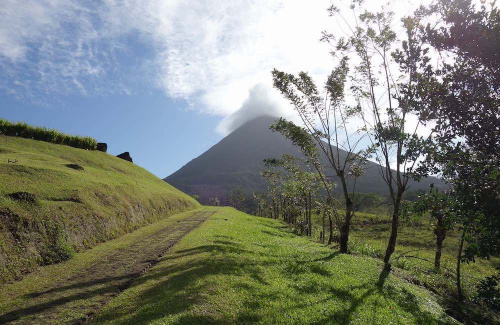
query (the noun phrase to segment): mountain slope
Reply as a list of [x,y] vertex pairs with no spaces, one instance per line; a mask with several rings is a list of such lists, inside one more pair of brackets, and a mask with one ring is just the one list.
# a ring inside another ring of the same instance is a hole
[[[263,167],[263,159],[280,156],[285,153],[297,156],[301,156],[300,152],[294,145],[279,134],[270,130],[269,127],[276,118],[268,116],[262,116],[246,123],[234,131],[204,153],[187,164],[164,180],[187,193],[199,195],[201,202],[208,203],[209,198],[218,197],[224,205],[227,201],[231,191],[241,186],[246,194],[254,192],[265,191],[267,184],[259,175]],[[379,174],[376,163],[368,162],[365,168],[365,174],[357,181],[356,188],[357,192],[386,194],[388,189]],[[427,189],[431,183],[442,184],[438,179],[429,178],[417,183],[411,183],[411,190]]]
[[200,206],[195,200],[171,186],[139,166],[100,151],[91,151],[39,141],[7,136],[0,136],[0,282],[18,277],[40,265],[52,264],[70,258],[74,252],[94,246],[98,243],[111,239],[172,214]]

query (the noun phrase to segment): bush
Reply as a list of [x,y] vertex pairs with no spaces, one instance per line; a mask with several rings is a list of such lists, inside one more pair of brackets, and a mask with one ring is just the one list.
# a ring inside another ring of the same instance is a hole
[[0,135],[13,136],[48,142],[59,144],[67,145],[72,147],[90,150],[96,150],[97,146],[97,142],[95,139],[88,137],[83,137],[68,135],[55,130],[42,127],[36,127],[20,122],[15,124],[4,119],[0,119]]
[[498,276],[492,275],[494,276],[487,277],[478,284],[477,289],[477,295],[474,300],[479,303],[485,304],[489,307],[496,312],[500,312],[500,295],[499,280],[500,280]]

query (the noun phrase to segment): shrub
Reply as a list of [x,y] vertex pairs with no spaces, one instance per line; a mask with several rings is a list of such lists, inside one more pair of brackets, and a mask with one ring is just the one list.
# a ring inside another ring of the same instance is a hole
[[496,312],[500,312],[500,295],[499,280],[500,280],[498,276],[492,275],[494,276],[487,277],[478,284],[477,289],[477,295],[474,300],[479,303],[484,303],[494,311]]
[[96,150],[97,146],[97,141],[90,137],[84,137],[68,135],[60,132],[56,130],[43,127],[36,127],[20,122],[15,124],[4,119],[0,119],[0,135],[14,136],[59,144],[67,145],[72,147],[90,150]]

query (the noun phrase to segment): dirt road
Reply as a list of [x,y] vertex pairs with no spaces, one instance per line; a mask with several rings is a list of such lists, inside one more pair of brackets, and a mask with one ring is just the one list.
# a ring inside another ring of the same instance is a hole
[[96,313],[114,297],[131,285],[134,280],[146,272],[152,265],[156,264],[164,254],[182,238],[209,218],[215,212],[211,211],[195,211],[184,218],[160,230],[140,239],[124,249],[114,251],[105,258],[78,272],[67,278],[63,278],[52,287],[30,295],[25,304],[0,316],[0,324],[79,324],[89,322]]

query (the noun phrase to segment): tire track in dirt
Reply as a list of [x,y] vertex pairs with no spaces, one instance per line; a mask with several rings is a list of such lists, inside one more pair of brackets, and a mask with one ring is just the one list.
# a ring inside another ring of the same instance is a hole
[[131,286],[133,281],[139,277],[160,260],[163,255],[188,233],[199,226],[216,212],[213,211],[196,211],[185,218],[137,241],[133,244],[121,250],[115,251],[104,259],[80,271],[68,278],[60,280],[59,284],[42,292],[30,295],[25,305],[0,316],[0,324],[81,324],[87,322],[114,297],[127,288]]

